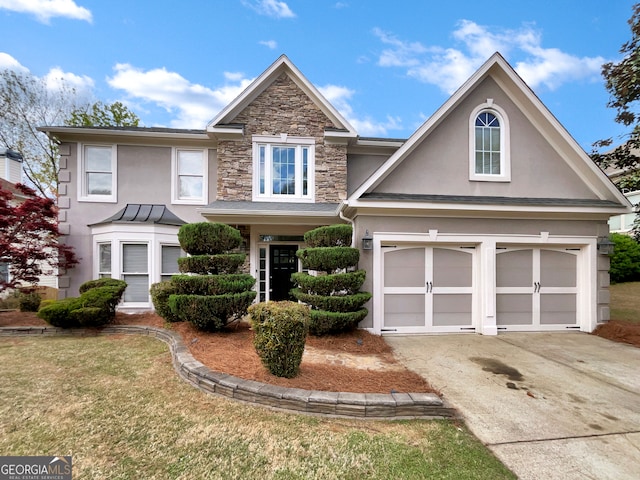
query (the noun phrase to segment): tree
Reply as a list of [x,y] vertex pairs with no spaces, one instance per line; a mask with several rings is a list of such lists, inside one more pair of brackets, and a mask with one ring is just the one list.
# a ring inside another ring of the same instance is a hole
[[[618,63],[610,62],[603,65],[602,70],[606,88],[610,95],[610,99],[606,106],[617,110],[615,121],[627,127],[631,127],[631,131],[624,136],[625,141],[620,145],[605,153],[599,153],[597,149],[610,147],[613,142],[612,138],[601,140],[594,143],[594,150],[591,155],[592,159],[604,169],[613,166],[626,172],[616,184],[622,190],[640,190],[640,133],[640,76],[640,2],[632,6],[632,15],[628,22],[631,30],[631,40],[623,44],[620,50],[623,57]],[[640,233],[638,219],[633,232],[637,237]]]
[[139,126],[140,119],[137,115],[120,102],[115,102],[111,104],[105,104],[99,101],[90,105],[86,105],[80,108],[75,109],[65,123],[70,126],[120,126],[135,127]]
[[40,275],[54,273],[55,269],[71,268],[78,262],[71,246],[58,242],[59,233],[57,219],[57,208],[51,198],[37,196],[33,189],[21,184],[16,184],[15,187],[21,198],[17,199],[12,192],[0,187],[0,263],[10,264],[10,280],[0,280],[0,291],[20,286],[26,283],[35,283]]
[[58,79],[55,87],[50,86],[46,78],[39,78],[27,73],[6,69],[0,71],[0,141],[4,146],[22,154],[24,171],[29,183],[43,196],[56,196],[58,188],[58,151],[56,143],[45,134],[38,131],[37,127],[44,125],[62,125],[72,112],[82,103],[75,89],[62,79]]
[[22,154],[24,171],[29,183],[43,196],[56,198],[58,190],[59,157],[56,140],[37,130],[40,126],[138,126],[140,118],[121,103],[106,104],[99,101],[92,103],[61,77],[53,82],[46,78],[39,78],[27,73],[5,69],[0,71],[0,144]]

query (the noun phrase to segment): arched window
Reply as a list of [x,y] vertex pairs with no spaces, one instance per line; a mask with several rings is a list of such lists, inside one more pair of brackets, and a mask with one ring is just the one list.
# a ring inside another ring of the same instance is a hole
[[469,171],[471,180],[484,181],[510,181],[510,172],[509,131],[507,118],[505,113],[501,108],[494,104],[492,99],[488,99],[486,103],[479,106],[473,111],[469,119],[470,131],[469,151],[470,155]]
[[501,131],[499,119],[491,111],[483,111],[476,117],[475,126],[475,173],[482,175],[500,175],[501,171],[501,148],[500,135]]

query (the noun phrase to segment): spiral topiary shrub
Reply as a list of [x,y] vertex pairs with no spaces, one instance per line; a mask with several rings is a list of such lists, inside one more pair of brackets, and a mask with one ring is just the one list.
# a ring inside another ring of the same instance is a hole
[[252,327],[255,333],[254,340],[254,346],[263,364],[272,374],[280,377],[291,378],[295,377],[298,373],[303,354],[309,327],[309,308],[304,305],[289,301],[260,303],[250,306],[248,310],[251,317]]
[[369,313],[363,306],[371,299],[371,293],[359,291],[365,279],[365,271],[355,269],[359,259],[359,249],[351,247],[352,229],[351,225],[334,225],[311,230],[304,235],[309,248],[298,250],[297,255],[308,269],[317,272],[316,276],[303,272],[293,274],[292,279],[298,286],[291,291],[297,300],[310,306],[310,334],[320,335],[343,332],[355,328]]
[[170,313],[165,319],[172,318],[179,321],[188,321],[201,330],[212,331],[222,330],[230,323],[245,315],[248,307],[255,298],[256,292],[252,290],[256,280],[251,275],[236,273],[244,262],[245,254],[228,252],[240,246],[242,240],[240,232],[236,229],[225,224],[204,222],[182,225],[177,235],[182,249],[191,256],[177,259],[181,273],[189,273],[193,275],[174,275],[170,281],[171,287],[163,287],[160,302],[164,301],[163,294],[172,288],[165,301]]
[[152,284],[150,290],[150,294],[154,308],[157,314],[169,322],[176,322],[180,321],[172,312],[169,303],[169,296],[176,293],[176,286],[170,281],[165,281]]

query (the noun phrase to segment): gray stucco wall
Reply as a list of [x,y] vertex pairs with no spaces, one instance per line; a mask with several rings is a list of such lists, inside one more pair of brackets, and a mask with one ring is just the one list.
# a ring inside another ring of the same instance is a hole
[[[451,195],[503,196],[549,198],[598,198],[558,154],[518,108],[491,78],[484,81],[422,141],[418,147],[376,188],[375,192],[396,193],[421,193]],[[487,101],[491,97],[495,104],[504,109],[508,117],[510,130],[511,182],[469,181],[469,119],[473,109]]]
[[[200,205],[171,205],[171,146],[117,145],[117,203],[78,201],[78,142],[67,142],[60,145],[61,158],[59,210],[59,220],[61,232],[65,233],[62,241],[74,247],[76,255],[80,261],[79,265],[61,274],[59,279],[60,297],[77,296],[79,285],[93,278],[91,229],[88,225],[108,218],[130,203],[164,204],[175,214],[186,222],[195,222],[205,220],[195,211]],[[216,186],[216,150],[209,149],[208,157],[209,185]],[[215,196],[215,187],[209,189],[209,203]],[[95,144],[109,144],[98,140]]]

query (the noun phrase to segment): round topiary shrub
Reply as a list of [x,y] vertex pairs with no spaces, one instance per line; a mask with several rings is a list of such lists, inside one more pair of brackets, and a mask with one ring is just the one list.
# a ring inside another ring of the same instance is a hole
[[280,377],[291,378],[295,377],[298,373],[303,354],[309,326],[309,308],[301,304],[289,301],[254,304],[248,308],[254,333],[254,346],[263,364],[272,374]]
[[350,247],[352,243],[352,233],[353,229],[350,225],[338,224],[314,229],[305,233],[304,238],[306,244],[310,247],[322,247],[345,246]]
[[201,222],[183,225],[178,232],[178,239],[183,250],[190,255],[214,255],[227,252],[236,248],[241,244],[242,240],[240,232],[236,229],[228,225],[220,223]]
[[39,294],[35,292],[30,292],[26,293],[21,291],[19,298],[19,308],[20,312],[37,312],[40,306],[42,300]]

